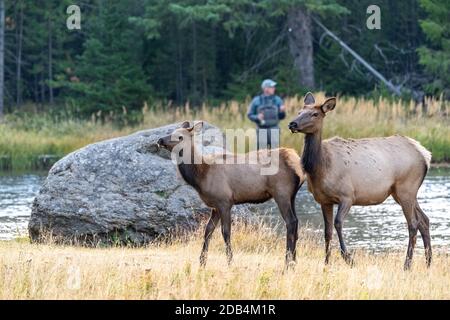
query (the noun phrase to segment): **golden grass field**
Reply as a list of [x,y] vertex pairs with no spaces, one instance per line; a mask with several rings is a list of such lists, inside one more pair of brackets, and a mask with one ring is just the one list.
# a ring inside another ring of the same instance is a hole
[[169,244],[156,244],[143,248],[116,247],[112,248],[88,248],[48,244],[44,245],[29,244],[28,239],[0,242],[0,299],[305,299],[450,299],[450,256],[436,249],[431,269],[426,269],[423,251],[417,248],[412,270],[407,272],[403,271],[404,250],[375,255],[364,251],[355,251],[355,267],[347,266],[338,254],[337,240],[334,240],[333,255],[330,265],[325,267],[322,236],[300,229],[297,264],[294,270],[283,272],[285,238],[263,224],[251,225],[237,222],[232,225],[232,242],[234,253],[234,262],[231,267],[227,266],[222,239],[217,229],[211,242],[209,258],[206,268],[199,268],[198,257],[201,247],[202,229],[185,239],[175,239]]
[[[202,229],[185,239],[175,239],[169,243],[152,244],[144,248],[117,247],[107,248],[89,248],[48,244],[30,244],[28,238],[0,242],[0,299],[450,299],[450,258],[447,249],[435,250],[433,263],[430,269],[426,268],[422,249],[416,248],[412,271],[402,271],[407,243],[402,251],[395,250],[376,255],[362,250],[355,252],[355,266],[352,268],[345,264],[339,255],[335,238],[331,265],[325,266],[322,234],[312,234],[305,230],[300,231],[296,269],[283,273],[284,263],[285,238],[266,226],[235,223],[232,229],[232,243],[234,251],[234,264],[227,267],[222,238],[218,229],[212,239],[207,267],[201,270],[198,261],[202,239]],[[231,102],[219,106],[191,109],[188,105],[170,110],[162,105],[143,108],[144,122],[136,127],[115,128],[111,123],[100,125],[94,116],[91,121],[67,121],[55,124],[46,122],[37,129],[21,130],[6,122],[0,125],[0,151],[13,157],[14,162],[25,167],[32,155],[50,153],[65,154],[93,142],[184,120],[203,119],[223,129],[255,127],[246,117],[247,104]],[[450,104],[430,99],[428,110],[424,113],[412,103],[393,102],[383,99],[376,101],[352,98],[339,98],[335,110],[326,117],[324,128],[324,138],[336,135],[353,138],[402,134],[415,138],[432,151],[434,160],[445,161],[450,160]],[[284,129],[302,105],[300,97],[285,99],[288,112],[287,118],[279,125]],[[282,130],[282,145],[301,149],[303,140],[301,135],[293,135],[287,130]],[[325,95],[318,93],[315,98],[321,102]]]
[[[94,142],[110,138],[126,135],[136,131],[160,126],[185,120],[205,120],[217,126],[221,129],[254,128],[254,124],[247,119],[246,114],[249,101],[242,103],[232,101],[219,105],[205,105],[199,108],[192,108],[188,105],[176,107],[159,104],[149,106],[145,105],[142,110],[143,120],[139,125],[117,128],[111,121],[101,122],[98,115],[93,115],[91,120],[66,120],[56,121],[47,119],[37,114],[19,122],[9,121],[0,124],[0,156],[9,155],[12,159],[13,169],[28,169],[32,166],[33,158],[43,154],[56,154],[61,156]],[[420,105],[416,107],[413,101],[391,101],[383,97],[376,101],[362,98],[346,97],[338,97],[336,108],[327,116],[324,125],[324,139],[337,135],[346,138],[357,138],[403,134],[418,140],[433,153],[433,162],[450,162],[450,103],[436,99],[427,100],[428,107],[425,113]],[[287,147],[293,147],[300,151],[303,142],[302,135],[292,135],[286,127],[303,105],[302,97],[285,98],[287,110],[287,118],[280,123],[282,137],[281,144]],[[324,93],[315,93],[317,102],[325,100]]]

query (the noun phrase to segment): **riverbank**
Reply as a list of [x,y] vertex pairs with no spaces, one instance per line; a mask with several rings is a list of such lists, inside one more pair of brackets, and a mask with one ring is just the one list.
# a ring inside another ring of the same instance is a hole
[[[136,126],[116,127],[112,122],[101,122],[94,114],[91,120],[61,119],[51,119],[47,116],[39,114],[29,114],[23,117],[8,117],[0,126],[0,168],[5,167],[12,170],[32,169],[40,166],[43,156],[45,161],[52,161],[93,142],[126,135],[136,131],[156,127],[182,120],[203,119],[223,129],[251,128],[255,126],[246,118],[247,104],[231,101],[225,104],[214,106],[205,106],[194,109],[187,105],[179,109],[159,104],[150,107],[145,106],[142,111],[143,122]],[[412,102],[392,101],[382,98],[376,101],[341,96],[334,111],[327,116],[324,128],[324,138],[339,136],[346,138],[359,138],[403,134],[418,140],[433,153],[433,163],[450,163],[450,103],[437,100],[428,100],[426,111]],[[287,123],[295,116],[302,105],[301,97],[286,98],[287,116],[280,124],[281,129],[287,128]],[[287,130],[282,130],[282,145],[300,150],[303,142],[301,135],[293,135]],[[323,94],[317,93],[316,97],[319,102],[324,99]],[[56,158],[44,158],[52,155]],[[6,167],[2,162],[9,163]]]
[[413,267],[409,273],[402,270],[405,250],[375,255],[365,251],[356,251],[355,256],[356,265],[352,268],[345,264],[339,255],[335,238],[331,263],[328,267],[323,264],[324,255],[322,235],[309,233],[301,229],[298,244],[298,262],[294,270],[283,273],[285,240],[270,228],[263,225],[253,226],[234,223],[232,241],[234,252],[234,264],[227,268],[221,233],[216,231],[212,240],[207,267],[203,269],[199,268],[198,258],[202,239],[201,230],[186,239],[178,239],[168,244],[157,244],[143,248],[87,248],[63,246],[30,244],[27,238],[0,242],[0,299],[449,299],[448,276],[450,272],[450,256],[436,251],[432,267],[426,268],[422,250],[416,249]]
[[[345,224],[345,234],[348,244],[355,248],[373,250],[377,252],[386,252],[395,248],[403,249],[408,237],[406,221],[399,206],[390,196],[384,203],[376,206],[354,206],[349,214]],[[28,235],[27,229],[32,203],[46,177],[47,172],[0,172],[0,240],[10,240],[23,235]],[[441,168],[437,169],[433,168],[428,173],[418,193],[418,201],[432,223],[432,237],[434,246],[447,246],[450,242],[450,230],[448,226],[448,208],[450,208],[450,169]],[[301,226],[307,226],[316,232],[321,232],[323,228],[323,220],[320,207],[308,191],[306,182],[297,194],[295,202],[296,210]],[[272,226],[283,223],[274,200],[265,203],[251,206],[252,217],[264,221]],[[280,226],[277,231],[284,235],[284,226]],[[422,245],[419,240],[418,246]]]

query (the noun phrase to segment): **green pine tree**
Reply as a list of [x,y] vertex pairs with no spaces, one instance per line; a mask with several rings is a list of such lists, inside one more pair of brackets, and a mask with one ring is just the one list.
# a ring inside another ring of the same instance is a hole
[[122,118],[122,114],[128,118],[133,111],[140,111],[146,98],[151,94],[151,87],[146,84],[145,77],[142,66],[142,41],[143,35],[129,22],[128,17],[134,14],[141,9],[138,1],[112,1],[99,7],[90,17],[91,24],[86,26],[87,39],[84,43],[84,50],[82,54],[76,61],[73,74],[65,85],[72,91],[70,95],[75,104],[79,104],[82,115],[90,115],[94,113],[104,116],[110,116]]
[[420,24],[429,41],[427,45],[419,48],[418,51],[420,58],[420,63],[424,66],[426,71],[432,78],[430,82],[426,87],[428,93],[437,94],[443,93],[446,98],[450,98],[450,2],[447,0],[420,0],[421,5],[428,14],[427,19],[421,20]]

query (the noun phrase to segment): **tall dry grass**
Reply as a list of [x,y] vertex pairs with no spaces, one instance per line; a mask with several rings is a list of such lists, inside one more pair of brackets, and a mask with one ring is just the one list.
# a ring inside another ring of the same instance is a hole
[[[357,138],[383,136],[398,134],[406,135],[418,140],[433,153],[433,162],[450,161],[450,103],[435,99],[428,99],[426,111],[420,105],[416,106],[413,101],[391,101],[385,98],[381,98],[376,101],[351,97],[338,97],[337,107],[327,115],[324,126],[324,138],[339,136],[346,138]],[[144,108],[144,122],[143,127],[151,127],[183,120],[201,119],[216,125],[222,129],[253,128],[254,124],[247,119],[246,114],[248,103],[241,104],[233,101],[213,107],[204,105],[201,109],[192,109],[188,105],[176,109],[172,112],[165,112],[161,105],[151,109]],[[282,145],[298,149],[302,147],[303,140],[300,135],[291,134],[287,128],[288,123],[294,118],[303,105],[301,97],[286,98],[287,116],[280,124]],[[326,100],[323,93],[315,94],[317,102]]]
[[356,251],[354,268],[347,266],[338,254],[338,249],[334,247],[330,266],[325,266],[321,236],[309,234],[307,230],[301,230],[298,245],[298,262],[294,270],[283,272],[285,239],[266,226],[235,223],[233,227],[232,243],[234,250],[234,262],[231,267],[227,267],[222,238],[217,230],[212,240],[206,269],[199,268],[198,257],[201,247],[201,230],[186,239],[176,239],[168,244],[157,244],[144,248],[87,248],[29,244],[26,240],[18,241],[0,242],[0,299],[450,299],[450,257],[443,253],[436,253],[431,269],[426,268],[423,253],[417,250],[412,270],[408,272],[402,271],[404,252],[392,252],[376,255],[363,251]]
[[[14,169],[30,169],[36,157],[43,154],[55,154],[61,156],[94,142],[124,135],[140,130],[157,127],[162,125],[185,120],[200,119],[207,121],[223,129],[250,128],[255,126],[246,117],[248,102],[242,103],[231,101],[220,105],[192,108],[188,105],[177,108],[160,104],[143,107],[143,122],[139,126],[118,128],[111,122],[101,123],[94,114],[90,121],[74,120],[55,121],[39,114],[23,119],[22,123],[17,121],[0,123],[0,157],[6,155],[11,157]],[[355,138],[404,134],[416,139],[433,152],[433,162],[450,161],[450,103],[435,99],[428,100],[426,113],[420,106],[416,107],[413,102],[391,101],[383,97],[376,101],[349,97],[339,97],[336,108],[326,117],[324,129],[324,138],[336,135]],[[301,135],[293,135],[287,129],[287,125],[302,105],[300,97],[285,98],[288,116],[280,124],[282,131],[282,145],[299,149],[302,143]],[[324,93],[316,93],[317,101],[324,101]]]

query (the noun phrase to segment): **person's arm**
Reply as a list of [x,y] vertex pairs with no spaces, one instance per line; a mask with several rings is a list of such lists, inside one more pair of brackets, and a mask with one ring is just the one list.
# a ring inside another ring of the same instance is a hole
[[257,110],[257,98],[254,98],[251,103],[248,109],[247,116],[250,120],[258,124],[259,124],[260,121],[258,117]]
[[280,120],[283,120],[286,116],[285,108],[283,100],[281,98],[277,96],[277,104],[279,108],[279,112],[278,116]]

